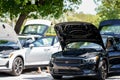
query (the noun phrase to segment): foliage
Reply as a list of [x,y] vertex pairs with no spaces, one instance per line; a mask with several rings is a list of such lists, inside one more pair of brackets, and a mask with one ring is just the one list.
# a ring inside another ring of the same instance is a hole
[[[16,17],[20,15],[18,14],[29,14],[31,12],[36,12],[40,14],[42,16],[46,16],[51,15],[57,17],[58,17],[65,11],[67,10],[65,9],[71,9],[72,11],[73,7],[72,6],[68,6],[70,7],[68,8],[67,4],[70,3],[70,5],[77,5],[81,3],[81,0],[36,0],[34,1],[36,2],[32,4],[31,2],[35,0],[1,0],[0,1],[0,15],[2,15],[4,13],[10,13],[10,17],[12,18],[13,16],[17,16]],[[65,6],[67,7],[64,7]]]
[[[16,33],[19,34],[19,33],[21,29],[21,27],[24,22],[24,20],[28,17],[29,13],[33,12],[37,12],[36,13],[41,15],[42,17],[45,16],[46,16],[50,15],[58,18],[60,15],[68,9],[69,10],[73,10],[77,5],[81,3],[81,0],[0,0],[0,15],[3,15],[5,13],[11,14],[10,15],[11,20],[16,17],[19,17],[16,23],[15,28]],[[75,7],[70,6],[68,5],[72,5]]]
[[120,19],[120,0],[98,0],[96,1],[101,1],[101,3],[97,10],[99,17],[100,15],[100,20],[113,19]]
[[[92,23],[93,24],[97,27],[98,27],[99,23],[98,18],[99,20],[99,16],[98,15],[94,15],[81,13],[76,13],[73,11],[67,11],[67,12],[63,14],[57,19],[50,18],[49,20],[51,20],[53,24],[56,24],[60,22],[74,21],[79,21]],[[47,33],[54,34],[55,34],[53,26],[55,25],[52,25],[49,29]]]

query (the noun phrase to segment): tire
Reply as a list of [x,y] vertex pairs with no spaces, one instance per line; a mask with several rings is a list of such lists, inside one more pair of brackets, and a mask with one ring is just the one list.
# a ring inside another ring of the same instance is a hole
[[62,76],[57,75],[53,75],[51,76],[55,79],[60,79],[61,80]]
[[14,76],[18,76],[22,73],[23,69],[23,61],[20,57],[16,57],[13,62],[12,69],[12,73],[10,73]]
[[107,65],[105,61],[104,60],[100,62],[98,72],[98,76],[97,80],[105,80],[107,77]]

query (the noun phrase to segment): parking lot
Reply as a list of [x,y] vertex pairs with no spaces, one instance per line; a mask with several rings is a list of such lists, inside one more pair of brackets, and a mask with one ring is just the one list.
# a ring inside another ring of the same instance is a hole
[[[37,74],[36,69],[26,69],[28,70],[24,70],[24,72],[19,76],[10,76],[9,74],[3,73],[1,71],[0,76],[0,80],[54,80],[49,73],[47,73],[44,71],[41,72],[43,73],[38,73]],[[68,76],[70,77],[64,76],[62,80],[91,80],[89,79],[93,80],[95,79],[91,78],[87,77],[87,78],[76,77]],[[115,74],[110,74],[110,77],[109,75],[108,79],[105,80],[120,80],[120,73],[113,73]]]

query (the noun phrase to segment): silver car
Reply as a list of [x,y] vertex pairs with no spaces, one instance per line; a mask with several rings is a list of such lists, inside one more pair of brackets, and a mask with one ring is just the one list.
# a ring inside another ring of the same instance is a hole
[[24,68],[25,69],[29,67],[32,67],[45,66],[49,64],[49,59],[50,61],[51,54],[53,54],[53,53],[61,50],[61,48],[58,41],[56,36],[52,36],[42,37],[33,42],[30,42],[30,40],[23,40],[23,41],[27,41],[22,43],[22,40],[23,39],[18,39],[18,37],[15,32],[13,28],[7,24],[5,23],[0,23],[0,72],[7,72],[11,74],[16,76],[21,74]]

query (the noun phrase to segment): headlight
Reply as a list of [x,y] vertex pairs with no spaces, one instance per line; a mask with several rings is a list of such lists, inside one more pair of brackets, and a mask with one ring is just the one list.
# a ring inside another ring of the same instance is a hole
[[52,58],[49,60],[53,62],[54,60],[54,58]]
[[97,61],[99,57],[97,56],[89,58],[83,60],[83,63],[87,64],[85,63],[91,64],[92,63],[96,63],[96,61]]
[[4,54],[0,56],[2,58],[8,58],[10,56],[8,55],[4,55]]
[[5,55],[7,54],[2,54],[0,57],[3,58],[11,58],[13,55],[13,53],[9,54]]

